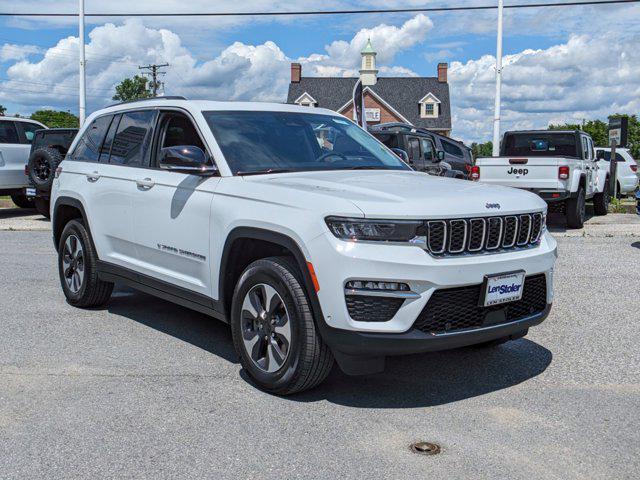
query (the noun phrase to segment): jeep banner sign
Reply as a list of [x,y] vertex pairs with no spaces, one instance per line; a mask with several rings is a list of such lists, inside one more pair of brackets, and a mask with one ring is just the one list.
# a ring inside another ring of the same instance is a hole
[[609,122],[609,145],[612,146],[615,140],[615,147],[626,147],[628,136],[628,117],[620,117],[616,118],[611,118]]
[[358,80],[354,87],[353,94],[353,120],[360,126],[365,130],[367,130],[364,102],[363,87],[361,80]]

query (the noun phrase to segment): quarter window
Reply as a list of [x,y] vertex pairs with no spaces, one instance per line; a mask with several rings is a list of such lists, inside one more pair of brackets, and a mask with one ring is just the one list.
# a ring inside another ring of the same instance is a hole
[[112,145],[116,130],[118,127],[120,119],[120,115],[116,115],[111,122],[105,138],[100,150],[99,163],[108,163]]
[[463,151],[457,146],[451,143],[446,141],[442,141],[442,146],[445,152],[458,157],[463,157]]
[[109,114],[108,116],[103,116],[95,119],[82,135],[72,155],[73,160],[91,162],[98,162],[99,156],[100,148],[112,118]]
[[110,163],[131,166],[147,166],[152,136],[151,134],[156,115],[156,111],[152,110],[143,110],[145,111],[129,112],[123,113],[116,132],[111,148],[111,152]]
[[21,122],[21,125],[26,143],[31,144],[33,140],[35,135],[35,131],[44,128],[37,124],[32,123],[28,122]]
[[17,131],[15,127],[14,122],[10,121],[0,121],[0,143],[6,143],[15,144],[19,143],[18,138]]

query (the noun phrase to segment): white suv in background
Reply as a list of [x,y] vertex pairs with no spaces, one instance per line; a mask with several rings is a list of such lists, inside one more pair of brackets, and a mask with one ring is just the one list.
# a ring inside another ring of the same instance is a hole
[[33,208],[33,202],[25,195],[25,189],[29,184],[28,178],[25,173],[25,168],[28,163],[31,145],[36,130],[47,128],[42,124],[33,120],[16,117],[8,117],[0,116],[0,195],[10,195],[16,205],[23,208]]
[[[634,192],[638,188],[639,182],[638,173],[638,166],[635,159],[631,155],[628,148],[616,148],[616,157],[617,165],[616,167],[617,193],[621,195],[627,195]],[[611,153],[611,148],[597,147],[595,150],[599,157],[603,157],[599,161],[601,167],[609,172]]]
[[416,173],[375,138],[344,117],[329,110],[278,104],[196,101],[167,97],[112,106],[90,115],[58,169],[52,192],[53,237],[58,252],[61,286],[69,304],[90,308],[107,302],[117,281],[229,322],[235,346],[244,368],[259,387],[284,395],[316,386],[327,376],[335,359],[349,375],[382,371],[386,356],[453,348],[473,344],[492,345],[524,336],[530,327],[544,321],[551,307],[556,242],[545,229],[546,203],[532,193]]

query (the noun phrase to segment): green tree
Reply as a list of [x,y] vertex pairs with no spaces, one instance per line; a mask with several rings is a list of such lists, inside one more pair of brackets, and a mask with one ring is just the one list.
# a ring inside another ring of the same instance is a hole
[[0,116],[4,116],[6,112],[7,108],[2,105],[0,105]]
[[492,156],[493,145],[494,144],[490,141],[482,143],[477,143],[475,142],[471,144],[472,154],[474,159],[481,157],[488,157]]
[[30,115],[31,119],[42,123],[51,128],[79,128],[79,121],[78,117],[66,111],[46,110],[39,110]]
[[151,98],[152,93],[148,86],[148,79],[138,75],[133,76],[135,77],[124,79],[120,84],[115,87],[116,93],[112,98],[113,100],[124,101],[122,102],[146,98]]

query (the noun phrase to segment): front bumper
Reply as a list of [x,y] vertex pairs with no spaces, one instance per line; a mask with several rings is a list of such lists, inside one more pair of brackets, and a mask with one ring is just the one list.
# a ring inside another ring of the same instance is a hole
[[[527,276],[545,273],[547,298],[546,303],[551,304],[553,300],[553,269],[557,255],[557,243],[547,231],[543,236],[539,245],[530,249],[491,254],[434,258],[418,246],[341,241],[328,232],[309,242],[309,249],[320,288],[317,295],[322,310],[323,322],[329,328],[360,332],[397,333],[408,332],[436,290],[482,284],[485,276],[524,270]],[[418,295],[414,298],[407,298],[390,320],[381,322],[357,321],[350,317],[345,298],[345,283],[354,280],[362,280],[405,283]]]

